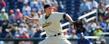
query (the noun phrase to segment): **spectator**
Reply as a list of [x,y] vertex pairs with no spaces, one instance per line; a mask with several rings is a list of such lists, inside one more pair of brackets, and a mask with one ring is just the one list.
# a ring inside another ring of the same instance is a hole
[[18,29],[21,36],[22,36],[23,33],[28,32],[28,29],[26,24],[25,23],[21,23],[19,28]]
[[77,34],[84,33],[85,35],[86,30],[83,26],[83,23],[80,21],[75,22],[74,24]]
[[[0,27],[0,38],[3,38],[2,27]],[[0,41],[0,44],[4,44],[4,41]]]
[[3,38],[2,33],[3,35],[2,31],[2,27],[0,27],[0,38]]
[[76,33],[78,37],[79,39],[82,32],[86,37],[87,33],[86,35],[86,30],[83,26],[83,23],[80,21],[78,21],[74,23],[74,28],[76,31]]
[[94,9],[97,8],[98,8],[98,3],[94,0],[83,0],[83,3],[81,3],[80,8],[80,13],[84,13],[82,14],[89,12]]
[[77,44],[91,44],[89,40],[84,38],[84,35],[83,34],[79,35],[81,36],[79,40],[78,38]]
[[105,21],[101,21],[103,22],[100,22],[100,25],[104,33],[105,32],[107,31],[107,23]]
[[98,24],[94,21],[91,22],[91,27],[93,31],[94,31],[97,25]]
[[105,0],[105,2],[108,6],[109,2],[108,4],[109,0]]
[[90,34],[92,30],[91,26],[91,22],[84,22],[83,26],[86,30],[86,35],[88,36],[92,35]]
[[29,4],[30,0],[23,0],[24,5],[25,4]]
[[43,13],[44,11],[43,5],[44,7],[42,0],[38,0],[39,8],[39,12]]
[[35,19],[39,19],[39,15],[33,10],[32,10],[30,18]]
[[[2,25],[2,31],[5,32],[7,32],[4,30],[6,30],[8,26],[8,22],[6,21],[4,21]],[[5,33],[4,32],[4,34],[5,34]]]
[[97,12],[98,14],[98,21],[100,21],[100,23],[103,19],[104,14],[105,16],[105,5],[102,1],[101,3],[99,3],[97,11],[99,12]]
[[[24,2],[23,4],[23,0],[17,0],[17,8],[20,8],[18,9],[22,10]],[[21,12],[22,12],[23,11],[21,11]]]
[[101,39],[100,41],[102,42],[99,44],[106,44],[106,39],[102,38]]
[[0,26],[2,26],[3,22],[3,16],[0,12]]
[[33,24],[32,28],[31,28],[33,33],[32,38],[40,38],[42,36],[40,35],[42,31],[40,30],[42,29],[38,28],[37,24],[36,26],[34,25]]
[[8,17],[9,17],[7,13],[6,14],[5,9],[4,7],[1,11],[0,18],[0,20],[7,21],[8,21]]
[[106,10],[105,16],[103,16],[103,20],[105,20],[105,22],[108,18],[109,20],[109,7],[107,7]]
[[4,0],[0,0],[0,11],[1,9],[6,7],[6,2]]
[[86,32],[91,32],[91,28],[92,30],[91,25],[93,23],[89,22],[86,22],[88,23],[84,24],[84,28],[88,31]]
[[10,24],[15,23],[16,19],[15,21],[15,17],[14,10],[10,10],[9,13],[10,13],[9,18],[9,22]]
[[89,10],[98,8],[98,3],[94,0],[87,0],[90,1],[86,3],[90,5]]
[[30,38],[29,34],[27,33],[29,32],[23,32],[21,36],[18,38]]
[[74,39],[78,38],[76,34],[76,28],[75,30],[74,25],[71,25],[71,30],[69,30],[70,34],[72,34],[72,35]]
[[35,9],[36,12],[42,12],[43,10],[43,6],[42,1],[38,0],[33,0],[30,4],[31,8]]
[[[23,23],[21,23],[19,29],[18,27],[19,32],[15,34],[17,34],[16,37],[19,38],[26,39],[30,38],[29,34],[28,30],[29,32],[27,24]],[[29,41],[20,41],[19,44],[31,44],[31,42]]]
[[[17,23],[13,23],[13,28],[17,33],[18,31],[18,24]],[[16,34],[16,33],[15,32],[15,34]]]
[[97,26],[95,31],[94,32],[94,36],[102,37],[101,36],[103,31],[102,30],[100,26]]
[[85,14],[85,11],[86,13],[89,9],[87,5],[86,4],[86,0],[82,0],[84,1],[80,4],[80,12],[81,14]]
[[12,1],[8,0],[5,0],[7,4],[7,8],[5,9],[9,10],[14,9],[17,7],[16,2],[17,4],[17,0],[10,0]]
[[13,29],[13,25],[11,24],[9,24],[7,30],[6,28],[6,32],[8,32],[8,34],[6,36],[6,38],[15,38],[15,30]]
[[31,36],[36,37],[40,37],[41,30],[41,26],[38,21],[39,17],[38,14],[37,14],[33,11],[32,11],[30,19],[32,20],[32,24],[31,29],[33,33],[33,35]]
[[30,22],[34,23],[32,22],[39,19],[39,15],[32,9],[31,14],[32,15],[28,16],[25,17],[28,23],[32,23]]
[[109,20],[106,20],[107,24],[107,32],[109,32]]
[[86,27],[87,31],[85,31],[89,34],[87,35],[93,36],[93,34],[97,25],[98,24],[94,21],[91,21],[87,23]]
[[21,9],[16,9],[16,13],[15,18],[16,19],[18,23],[19,20],[21,22],[23,19],[23,15],[20,10]]
[[56,0],[43,0],[44,4],[48,4],[53,6],[57,6],[58,5]]
[[24,4],[23,9],[22,11],[24,16],[30,16],[31,12],[31,8],[28,4]]

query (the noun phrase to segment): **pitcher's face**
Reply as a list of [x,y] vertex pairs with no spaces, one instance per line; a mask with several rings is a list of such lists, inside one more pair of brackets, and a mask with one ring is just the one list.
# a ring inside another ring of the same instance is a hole
[[51,13],[52,11],[52,9],[53,8],[49,7],[45,9],[46,12]]

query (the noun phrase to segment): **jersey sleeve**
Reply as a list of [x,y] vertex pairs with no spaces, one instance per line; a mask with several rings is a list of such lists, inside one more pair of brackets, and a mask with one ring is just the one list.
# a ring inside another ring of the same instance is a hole
[[62,20],[64,15],[64,13],[57,13],[58,20]]

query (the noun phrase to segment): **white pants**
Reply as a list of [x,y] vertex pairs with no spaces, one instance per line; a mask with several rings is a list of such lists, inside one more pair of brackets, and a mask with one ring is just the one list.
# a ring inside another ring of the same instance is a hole
[[48,37],[44,40],[38,43],[41,44],[71,44],[65,37],[59,36],[55,36],[57,37]]

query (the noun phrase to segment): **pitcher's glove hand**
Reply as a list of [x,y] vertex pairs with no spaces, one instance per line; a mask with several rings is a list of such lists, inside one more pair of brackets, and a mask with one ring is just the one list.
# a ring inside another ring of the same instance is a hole
[[71,22],[70,21],[70,25],[74,25],[75,23],[75,21]]

